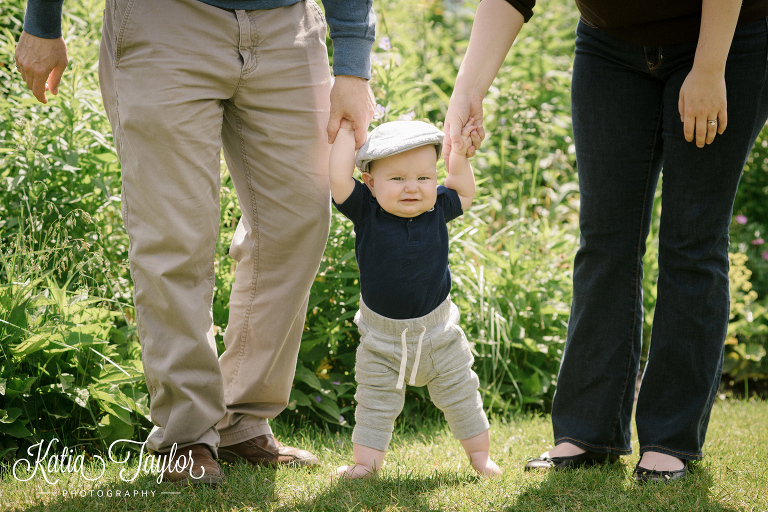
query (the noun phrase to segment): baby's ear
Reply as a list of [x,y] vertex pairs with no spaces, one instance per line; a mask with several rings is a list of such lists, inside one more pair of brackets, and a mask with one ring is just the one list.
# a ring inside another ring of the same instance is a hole
[[373,197],[377,197],[375,195],[374,183],[374,179],[371,173],[369,172],[364,172],[363,171],[362,176],[363,181],[369,189]]

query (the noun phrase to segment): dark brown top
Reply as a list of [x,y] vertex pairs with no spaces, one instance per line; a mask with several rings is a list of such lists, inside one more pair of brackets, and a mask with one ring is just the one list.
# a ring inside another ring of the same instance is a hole
[[[700,27],[702,0],[649,0],[642,2],[624,2],[616,0],[575,0],[583,19],[586,23],[599,28],[614,36],[640,45],[651,46],[697,41]],[[744,0],[742,6],[738,22],[739,26],[759,20],[768,16],[768,0]],[[527,22],[533,14],[534,0],[506,0],[522,14]]]

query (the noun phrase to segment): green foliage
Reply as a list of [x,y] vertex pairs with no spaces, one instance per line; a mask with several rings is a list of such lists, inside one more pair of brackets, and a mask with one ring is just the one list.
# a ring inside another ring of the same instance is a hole
[[763,240],[768,240],[768,202],[766,198],[768,194],[768,129],[764,129],[758,136],[755,144],[747,160],[734,205],[734,212],[743,216],[742,221],[746,220],[746,224],[734,223],[731,230],[732,240],[732,245],[736,244],[739,252],[746,253],[749,257],[747,265],[752,272],[751,282],[760,299],[768,299],[768,244]]
[[[98,89],[97,65],[102,5],[94,0],[66,4],[64,31],[71,61],[57,97],[40,106],[13,70],[13,54],[23,15],[23,0],[9,0],[0,4],[0,260],[3,274],[0,284],[0,455],[12,456],[17,447],[54,437],[76,443],[103,445],[119,437],[146,439],[148,406],[132,306],[132,288],[127,262],[128,239],[121,225],[119,168]],[[450,224],[453,297],[461,312],[462,326],[473,345],[486,409],[499,413],[549,409],[564,343],[571,296],[572,259],[578,244],[578,188],[571,130],[569,86],[577,11],[570,0],[559,0],[539,10],[510,51],[484,103],[486,139],[473,161],[479,188],[473,208]],[[441,126],[468,40],[477,2],[382,0],[375,5],[378,22],[371,84],[379,107],[373,124],[396,119],[422,119]],[[353,319],[360,297],[351,223],[334,212],[329,240],[312,290],[287,417],[340,428],[353,423],[355,353],[359,337]],[[768,131],[763,131],[748,161],[734,211],[747,216],[747,224],[732,224],[732,306],[725,371],[734,382],[768,375],[768,273],[768,244],[755,242],[767,237]],[[221,354],[235,267],[227,253],[240,213],[231,178],[222,166],[221,226],[215,259],[216,277],[213,303],[214,333]],[[644,301],[646,333],[650,333],[655,297],[658,220],[661,205],[658,195],[645,261]],[[425,388],[409,388],[401,427],[441,416],[430,402]]]
[[[96,68],[98,57],[98,45],[85,43],[98,41],[101,16],[96,1],[75,4],[65,17],[64,34],[69,43],[69,67],[63,78],[58,97],[49,96],[49,105],[39,104],[13,70],[13,54],[18,32],[4,31],[0,34],[2,52],[0,108],[0,182],[3,192],[0,202],[0,241],[6,246],[22,228],[21,218],[34,219],[38,224],[29,228],[38,233],[77,210],[84,212],[89,221],[66,226],[70,238],[101,246],[108,265],[117,265],[127,260],[127,238],[120,226],[120,180],[118,163],[111,140],[109,125],[103,111]],[[10,22],[21,16],[20,2],[11,2],[0,16],[0,26],[11,25],[18,31],[21,27]],[[120,289],[111,289],[108,293],[128,296],[129,280],[123,279],[112,284],[120,283]],[[108,294],[107,281],[96,272],[92,277],[97,280],[102,295]],[[76,264],[76,260],[61,261],[65,270]]]
[[[140,348],[133,327],[116,328],[120,314],[114,303],[96,297],[83,276],[97,272],[103,261],[99,254],[87,256],[79,254],[61,225],[74,216],[69,215],[46,230],[42,240],[36,240],[33,232],[40,219],[22,219],[14,239],[0,254],[0,352],[2,359],[0,372],[0,458],[14,456],[17,449],[54,438],[68,442],[70,446],[98,444],[103,450],[114,440],[122,438],[130,439],[149,424],[147,397],[140,357]],[[72,259],[77,259],[76,271],[66,274],[59,286],[57,276]],[[35,248],[48,246],[47,241],[55,242],[43,253]]]
[[[545,412],[550,407],[564,342],[571,295],[570,277],[575,240],[572,231],[549,223],[546,218],[534,221],[510,221],[503,230],[495,231],[470,213],[461,233],[455,235],[452,267],[455,287],[452,295],[462,311],[462,324],[476,351],[476,371],[480,379],[486,409],[504,413],[536,407]],[[474,235],[462,241],[458,236],[475,231]]]
[[723,371],[731,380],[731,384],[743,382],[747,385],[747,379],[768,379],[768,358],[766,354],[768,343],[768,301],[757,302],[758,294],[753,288],[750,279],[753,272],[747,267],[748,256],[740,252],[729,254],[731,266],[729,273],[731,288],[731,311],[726,342],[726,352]]
[[0,275],[0,418],[0,457],[12,457],[18,448],[56,437],[68,446],[104,447],[117,438],[144,438],[150,422],[139,344],[126,299],[130,301],[130,279],[127,273],[127,239],[121,227],[119,199],[120,182],[119,169],[100,98],[96,68],[99,46],[85,43],[98,41],[101,15],[96,1],[73,4],[65,17],[64,33],[69,45],[70,64],[57,95],[46,107],[36,102],[13,70],[13,52],[21,25],[23,2],[4,2],[0,12],[0,90]]

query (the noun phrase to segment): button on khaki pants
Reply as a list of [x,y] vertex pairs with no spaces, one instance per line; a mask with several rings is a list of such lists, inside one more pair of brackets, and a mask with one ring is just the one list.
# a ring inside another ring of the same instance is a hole
[[[312,0],[277,9],[233,12],[195,1],[107,0],[100,58],[100,82],[122,167],[122,213],[130,241],[129,254],[137,321],[154,427],[146,447],[158,452],[202,442],[215,449],[271,432],[267,420],[279,414],[288,403],[309,293],[329,233],[330,207],[327,167],[329,147],[325,131],[329,113],[330,80],[323,14]],[[220,153],[222,148],[243,212],[229,253],[237,262],[223,356],[216,358],[211,310],[214,281],[214,254],[219,226]]]

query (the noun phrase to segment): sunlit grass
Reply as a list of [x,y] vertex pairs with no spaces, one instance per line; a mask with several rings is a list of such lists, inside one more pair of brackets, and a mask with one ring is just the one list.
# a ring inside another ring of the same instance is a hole
[[[158,484],[155,475],[144,475],[131,482],[122,482],[118,473],[125,467],[108,463],[105,476],[92,483],[74,475],[60,475],[57,485],[50,485],[38,474],[27,482],[18,482],[7,469],[1,478],[3,511],[193,510],[348,511],[398,511],[587,510],[646,511],[668,510],[689,511],[768,510],[768,446],[764,443],[768,436],[768,401],[719,401],[715,406],[705,448],[706,456],[686,479],[671,484],[638,486],[631,477],[637,458],[637,440],[632,444],[636,453],[611,466],[562,473],[522,472],[524,462],[551,446],[551,427],[548,417],[494,418],[492,455],[505,473],[496,481],[480,480],[474,475],[459,444],[440,421],[420,430],[396,434],[386,463],[379,477],[368,481],[339,482],[330,477],[333,468],[351,461],[350,434],[338,435],[312,428],[297,428],[277,424],[274,429],[285,443],[312,449],[321,459],[320,469],[270,469],[224,463],[225,484],[217,488],[179,486],[165,482]],[[97,468],[90,466],[91,479]],[[137,469],[128,465],[131,476]]]

